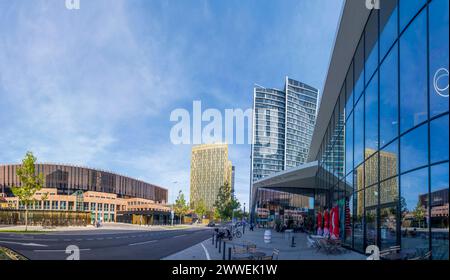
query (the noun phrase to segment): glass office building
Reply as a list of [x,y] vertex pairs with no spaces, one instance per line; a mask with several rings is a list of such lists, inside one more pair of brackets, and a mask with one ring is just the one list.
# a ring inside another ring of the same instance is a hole
[[253,135],[254,139],[252,147],[252,181],[256,181],[274,173],[294,167],[298,166],[306,162],[308,156],[309,148],[315,124],[318,100],[318,90],[308,85],[286,77],[285,86],[284,90],[273,89],[269,89],[258,86],[254,88],[254,112]]
[[[423,256],[431,252],[431,259],[448,259],[449,243],[449,197],[449,93],[448,89],[449,45],[449,0],[380,0],[380,9],[368,9],[364,0],[346,0],[343,9],[312,139],[307,163],[293,170],[275,174],[254,183],[254,188],[281,190],[314,197],[314,215],[331,208],[339,214],[338,236],[346,246],[363,253],[368,246],[376,245],[382,250],[399,245],[403,252],[411,256]],[[257,196],[252,193],[252,200],[257,200]]]
[[285,111],[286,97],[285,92],[275,89],[268,89],[260,87],[255,87],[254,91],[253,130],[252,160],[251,173],[252,182],[258,180],[276,172],[284,170],[285,138]]
[[317,111],[318,99],[319,94],[318,90],[305,84],[289,78],[286,78],[286,86],[285,90],[286,94],[286,99],[285,152],[285,163],[284,170],[301,165],[307,161],[311,139],[314,129]]
[[[251,171],[252,183],[275,173],[298,166],[306,162],[308,156],[310,143],[314,129],[318,102],[318,90],[304,83],[286,77],[283,90],[265,88],[260,86],[254,87],[254,110],[253,137]],[[301,195],[297,195],[271,190],[260,189],[258,195],[257,208],[262,212],[269,211],[274,217],[281,208],[288,209],[309,208],[309,200]]]
[[[382,249],[395,245],[401,245],[402,250],[432,251],[432,259],[448,259],[449,217],[448,191],[449,185],[449,99],[448,94],[449,34],[449,0],[391,0],[381,2],[381,9],[371,10],[352,58],[345,78],[341,82],[340,91],[316,158],[322,168],[318,175],[323,188],[328,190],[316,194],[316,207],[319,212],[325,207],[340,206],[342,212],[349,212],[350,219],[346,219],[342,238],[348,246],[363,252],[368,245],[377,245]],[[341,173],[340,164],[332,164],[337,153],[344,160],[345,171]]]

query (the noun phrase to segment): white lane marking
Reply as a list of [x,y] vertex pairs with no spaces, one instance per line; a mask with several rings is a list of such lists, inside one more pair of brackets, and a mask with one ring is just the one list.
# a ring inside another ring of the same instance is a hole
[[[32,250],[35,252],[66,252],[66,250],[54,250],[48,249],[50,250]],[[86,249],[79,249],[79,251],[88,251],[92,250],[88,248]]]
[[48,245],[33,243],[23,243],[19,242],[5,241],[0,240],[0,243],[12,244],[16,244],[26,246],[43,247],[48,247]]
[[2,237],[1,236],[2,240],[13,240],[30,241],[59,241],[59,239],[44,239],[40,238],[42,239],[36,238],[17,238],[19,237],[14,238]]
[[210,256],[206,248],[203,244],[204,243],[200,243],[205,253],[207,260],[211,260]]
[[157,240],[151,240],[149,241],[148,241],[136,243],[129,244],[129,246],[143,245],[144,244],[157,242]]
[[183,235],[179,235],[172,237],[174,238],[183,237],[181,236],[186,236],[186,234],[181,234]]

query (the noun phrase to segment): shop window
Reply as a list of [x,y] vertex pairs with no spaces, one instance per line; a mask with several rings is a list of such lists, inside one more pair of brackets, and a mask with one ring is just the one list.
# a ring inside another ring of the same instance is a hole
[[[427,42],[426,29],[427,25],[426,18],[426,13],[422,12],[414,21],[405,32],[400,39],[400,123],[401,131],[403,132],[419,124],[427,119]],[[417,2],[415,1],[407,1],[410,2]]]
[[425,124],[409,132],[405,135],[401,137],[400,142],[401,165],[400,169],[402,173],[428,164],[428,126],[429,125]]
[[432,258],[439,260],[449,260],[449,180],[449,164],[446,163],[431,167],[431,198],[430,202],[431,210],[431,219],[430,224],[431,228],[432,248]]
[[401,244],[402,250],[412,256],[419,256],[424,254],[429,251],[429,226],[427,220],[427,212],[428,184],[428,167],[405,174],[401,176],[401,194],[400,201],[402,222],[401,220]]
[[431,163],[442,161],[449,160],[449,114],[434,120],[430,124],[430,151]]
[[383,58],[398,36],[398,13],[397,4],[398,6],[397,0],[391,0],[387,1],[380,1],[380,52],[381,58]]
[[384,146],[398,135],[398,54],[397,50],[398,46],[397,43],[380,66],[380,146]]

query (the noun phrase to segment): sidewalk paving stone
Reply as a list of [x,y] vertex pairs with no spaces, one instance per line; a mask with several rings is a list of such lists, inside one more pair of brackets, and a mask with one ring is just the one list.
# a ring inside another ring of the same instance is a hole
[[[250,242],[256,245],[258,251],[260,251],[268,255],[272,255],[274,249],[278,249],[280,251],[279,256],[279,260],[365,260],[367,256],[350,250],[346,250],[339,254],[327,254],[322,251],[317,252],[316,248],[311,248],[307,246],[307,234],[303,233],[297,233],[293,234],[295,242],[295,247],[291,247],[292,240],[287,238],[289,234],[279,233],[272,230],[272,234],[271,243],[264,243],[264,235],[265,229],[256,229],[253,231],[246,230],[242,238],[236,239],[230,242],[227,242],[227,248],[230,246],[245,242]],[[164,259],[171,260],[206,260],[205,248],[208,253],[211,260],[222,260],[223,256],[213,244],[211,238],[202,242],[187,249],[170,256]],[[226,249],[226,259],[228,259],[228,249]]]

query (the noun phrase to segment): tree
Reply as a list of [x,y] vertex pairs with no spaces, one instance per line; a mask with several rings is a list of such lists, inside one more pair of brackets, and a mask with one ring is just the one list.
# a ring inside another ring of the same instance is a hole
[[203,199],[200,199],[196,204],[195,202],[195,207],[194,212],[198,215],[199,219],[203,219],[203,217],[207,214],[207,210],[206,205]]
[[400,199],[400,209],[401,213],[407,213],[408,211],[407,205],[405,197],[401,196]]
[[423,206],[421,205],[420,201],[419,201],[416,206],[416,207],[413,212],[413,214],[416,220],[418,220],[419,226],[420,229],[421,227],[421,220],[422,222],[425,216],[425,210]]
[[182,221],[182,219],[188,212],[189,210],[189,208],[186,202],[184,195],[181,190],[180,190],[176,200],[175,202],[174,209],[175,214],[179,216],[180,218],[180,225]]
[[243,218],[248,219],[248,213],[244,213],[241,209],[237,209],[234,213],[234,217],[235,217],[240,220],[245,219]]
[[36,192],[43,188],[44,182],[44,177],[42,173],[36,175],[35,166],[36,159],[32,152],[27,152],[25,157],[22,161],[22,165],[18,168],[16,172],[20,182],[20,186],[13,186],[12,189],[13,194],[25,205],[25,231],[27,231],[28,221],[28,210],[29,204],[33,201],[33,198]]
[[213,221],[217,221],[220,220],[221,216],[220,218],[220,214],[217,208],[213,208],[211,215],[210,213],[211,217],[215,220]]
[[240,204],[232,194],[231,189],[231,188],[228,182],[226,180],[225,184],[220,187],[219,190],[214,206],[215,207],[218,214],[222,220],[227,220],[231,219],[233,215],[233,211],[239,208]]

